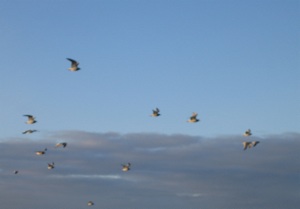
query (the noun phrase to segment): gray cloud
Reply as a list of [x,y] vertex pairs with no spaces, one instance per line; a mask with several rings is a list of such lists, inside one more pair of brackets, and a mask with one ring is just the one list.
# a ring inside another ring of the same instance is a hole
[[[295,208],[300,196],[300,162],[299,157],[300,133],[287,133],[279,135],[246,138],[242,136],[219,136],[212,138],[197,136],[144,133],[121,134],[117,133],[94,133],[79,131],[62,131],[39,136],[39,139],[17,138],[3,139],[0,143],[0,181],[1,185],[0,194],[1,209],[18,209],[38,207],[46,209],[55,208],[84,208],[89,200],[95,201],[95,208],[105,208],[112,209],[121,207],[126,209],[135,208],[177,209],[187,208],[191,209],[206,208],[240,208],[244,209],[251,208]],[[262,142],[255,147],[244,151],[241,143],[246,139],[257,140]],[[132,162],[132,169],[128,172],[121,172],[121,163]],[[48,147],[46,155],[37,157],[34,152]],[[56,142],[67,142],[68,146],[64,148],[54,148]],[[46,165],[51,162],[55,162],[55,168],[49,171]],[[13,170],[20,170],[18,175],[13,174]]]

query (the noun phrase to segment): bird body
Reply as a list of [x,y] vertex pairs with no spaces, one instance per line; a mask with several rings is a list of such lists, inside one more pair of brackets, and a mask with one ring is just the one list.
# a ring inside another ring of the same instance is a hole
[[199,121],[199,119],[197,119],[197,115],[199,115],[195,112],[193,112],[192,116],[190,118],[187,122],[191,123],[195,123]]
[[253,135],[252,134],[250,129],[248,129],[248,131],[247,129],[243,135],[248,137],[249,136]]
[[25,122],[28,124],[33,124],[37,122],[33,116],[31,115],[25,115],[23,116],[28,117],[28,120]]
[[44,155],[46,153],[47,149],[46,147],[44,150],[45,151],[36,151],[36,153],[35,151],[36,155]]
[[71,67],[67,70],[73,71],[77,71],[81,69],[78,67],[79,63],[75,60],[68,58],[66,59],[69,60],[71,63]]
[[258,141],[253,141],[252,144],[254,148],[258,143],[261,143]]
[[54,146],[57,147],[61,147],[65,148],[67,145],[67,143],[65,142],[60,142],[62,143],[58,143]]
[[86,204],[89,206],[91,206],[95,204],[91,201],[90,201]]
[[251,148],[252,146],[251,142],[243,142],[244,150],[248,149],[246,148]]
[[48,169],[50,170],[54,168],[54,162],[50,163],[48,163]]
[[125,172],[130,170],[131,164],[132,163],[128,163],[126,164],[122,164],[122,171],[124,171]]
[[26,134],[30,134],[34,132],[37,132],[37,130],[27,130],[21,133]]
[[245,151],[248,147],[249,149],[253,147],[254,147],[259,143],[261,143],[259,141],[255,141],[251,142],[247,141],[248,142],[243,142],[243,146]]
[[157,108],[154,110],[153,109],[153,113],[149,116],[156,117],[160,116],[159,112],[161,111]]

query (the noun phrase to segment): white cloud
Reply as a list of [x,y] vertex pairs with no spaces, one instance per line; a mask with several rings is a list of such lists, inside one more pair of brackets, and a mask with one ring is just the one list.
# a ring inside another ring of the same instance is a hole
[[93,174],[95,175],[78,174],[73,174],[63,175],[56,174],[52,175],[49,175],[50,178],[68,178],[83,179],[81,178],[86,179],[99,179],[116,180],[121,179],[121,176],[117,175],[99,175]]

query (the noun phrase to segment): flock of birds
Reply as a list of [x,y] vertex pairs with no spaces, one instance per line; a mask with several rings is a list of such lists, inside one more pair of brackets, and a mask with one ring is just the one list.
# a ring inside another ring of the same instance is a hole
[[[67,58],[71,63],[71,67],[67,69],[74,72],[80,70],[79,65],[77,61],[73,59]],[[256,146],[259,142],[260,141],[244,141],[243,144],[244,150],[249,149]],[[199,115],[195,112],[192,113],[192,114],[187,121],[187,122],[192,123],[196,123],[200,121],[197,117]],[[25,114],[27,115],[23,115],[28,118],[27,119],[26,124],[33,124],[37,123],[34,116],[33,115]],[[126,164],[121,164],[121,170],[125,172],[129,171],[131,168],[131,163],[129,162]],[[152,114],[149,116],[156,117],[161,116],[159,108],[156,108],[152,110]],[[55,145],[56,149],[60,147],[64,148],[68,145],[67,144],[66,142],[60,142]],[[47,148],[43,149],[45,150],[36,151],[35,154],[38,155],[45,155],[47,151]],[[243,135],[246,137],[248,137],[252,135],[252,133],[250,129],[249,129],[245,131]],[[51,170],[55,168],[55,164],[55,162],[48,163],[48,169]],[[21,133],[26,134],[31,134],[38,131],[30,129],[23,132]],[[87,205],[89,206],[93,206],[95,202],[89,201],[88,201]],[[16,170],[15,169],[14,174],[18,174],[19,172],[20,171]]]

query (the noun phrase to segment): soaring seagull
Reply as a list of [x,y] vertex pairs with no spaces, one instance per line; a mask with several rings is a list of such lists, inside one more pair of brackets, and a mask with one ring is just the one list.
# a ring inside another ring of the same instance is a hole
[[95,204],[91,201],[90,201],[86,204],[89,206],[93,206]]
[[153,113],[149,116],[156,117],[160,116],[159,112],[161,111],[157,108],[153,110],[152,109]]
[[65,148],[67,145],[67,143],[65,142],[60,142],[62,143],[58,143],[54,146],[57,147],[61,147]]
[[54,162],[50,163],[48,163],[48,169],[50,170],[54,168]]
[[30,134],[34,132],[37,132],[37,130],[27,130],[21,133],[26,134]]
[[250,142],[243,142],[243,146],[245,151],[247,148],[251,148],[252,147],[252,143]]
[[254,148],[258,143],[261,143],[258,141],[253,141],[252,144]]
[[248,129],[248,131],[247,129],[243,135],[246,136],[251,136],[252,134],[250,129]]
[[77,71],[81,69],[78,67],[79,63],[75,60],[69,58],[65,58],[71,62],[71,67],[67,70],[73,71]]
[[130,170],[131,164],[132,163],[128,163],[126,164],[122,164],[122,171],[124,171],[125,172]]
[[34,152],[37,154],[35,155],[44,155],[46,153],[47,149],[46,147],[43,151],[38,151]]
[[255,141],[251,142],[247,141],[249,142],[243,142],[243,146],[245,151],[247,148],[251,148],[254,147],[259,143],[261,143],[259,141]]
[[28,120],[25,122],[28,124],[33,124],[37,122],[33,116],[31,115],[25,115],[23,116],[28,117]]
[[198,114],[195,112],[193,112],[192,116],[190,118],[187,122],[191,123],[195,123],[199,121],[200,120],[196,118]]

